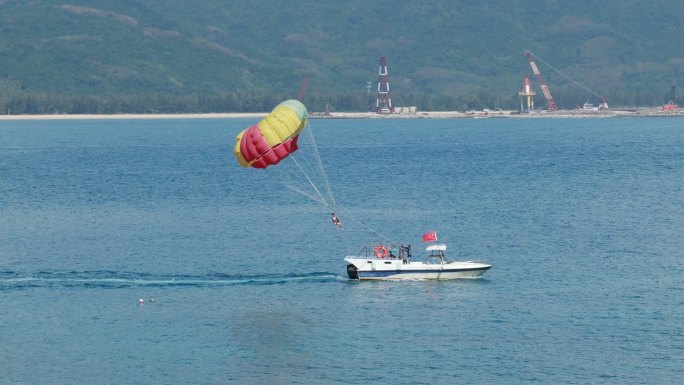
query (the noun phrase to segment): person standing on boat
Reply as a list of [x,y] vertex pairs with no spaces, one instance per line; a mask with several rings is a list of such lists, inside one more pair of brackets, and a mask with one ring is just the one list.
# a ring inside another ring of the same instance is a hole
[[410,264],[411,254],[411,245],[409,244],[406,246],[400,245],[401,250],[402,260],[404,264]]

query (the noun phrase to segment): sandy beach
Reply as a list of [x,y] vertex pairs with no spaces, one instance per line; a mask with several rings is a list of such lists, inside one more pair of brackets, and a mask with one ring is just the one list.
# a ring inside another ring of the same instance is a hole
[[[624,117],[641,117],[684,116],[684,109],[673,111],[663,111],[658,107],[607,110],[600,111],[594,110],[561,110],[553,112],[547,111],[520,114],[516,111],[504,110],[495,111],[483,110],[462,112],[456,111],[428,111],[411,114],[378,114],[374,112],[334,112],[328,113],[310,112],[310,119],[447,119],[470,118],[597,118]],[[202,113],[194,114],[190,113],[176,114],[85,114],[81,115],[59,114],[33,115],[0,115],[0,121],[33,120],[90,120],[113,119],[258,119],[266,116],[267,112],[260,113]]]
[[81,114],[57,114],[35,115],[0,115],[0,121],[6,120],[93,120],[116,119],[225,119],[248,118],[260,118],[268,115],[265,113],[217,113],[195,114]]

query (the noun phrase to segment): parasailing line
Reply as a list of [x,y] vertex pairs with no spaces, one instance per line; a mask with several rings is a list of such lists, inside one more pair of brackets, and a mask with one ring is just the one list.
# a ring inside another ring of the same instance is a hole
[[559,74],[571,82],[593,95],[603,100],[605,97],[595,92],[590,89],[569,76],[560,70],[556,68],[541,58],[537,55],[529,51],[538,61],[539,61]]

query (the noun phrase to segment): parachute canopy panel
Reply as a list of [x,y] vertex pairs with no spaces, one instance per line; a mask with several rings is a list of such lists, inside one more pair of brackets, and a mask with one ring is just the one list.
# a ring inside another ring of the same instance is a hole
[[308,112],[306,108],[299,100],[285,100],[277,106],[263,119],[257,124],[247,128],[237,135],[233,153],[242,167],[264,168],[276,164],[298,149],[297,140],[302,129],[306,126],[308,119]]

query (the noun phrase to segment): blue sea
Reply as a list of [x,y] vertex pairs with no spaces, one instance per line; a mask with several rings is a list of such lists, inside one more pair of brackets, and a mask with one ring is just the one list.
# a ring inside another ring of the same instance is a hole
[[[603,119],[419,119],[311,120],[310,124],[344,230],[339,230],[330,221],[331,208],[291,188],[287,161],[266,170],[242,169],[232,155],[235,134],[257,121],[250,119],[0,121],[0,384],[674,384],[684,379],[684,121],[676,118],[611,118]],[[377,242],[412,243],[414,255],[423,253],[422,233],[435,229],[453,259],[485,261],[494,265],[480,280],[359,282],[348,279],[343,258]]]

